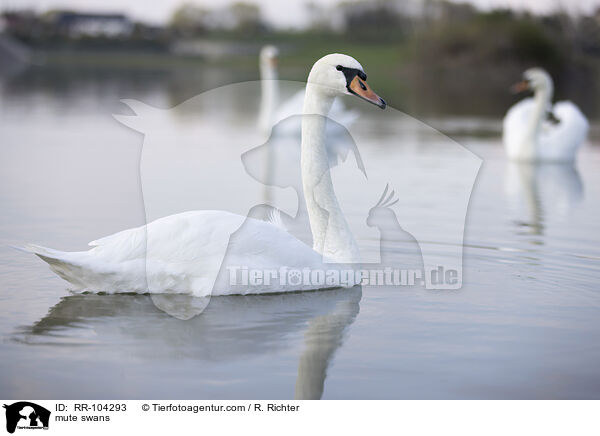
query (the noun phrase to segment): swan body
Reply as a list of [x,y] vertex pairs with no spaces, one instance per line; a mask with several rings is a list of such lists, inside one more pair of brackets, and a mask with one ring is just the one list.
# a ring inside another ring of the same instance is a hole
[[330,175],[324,135],[326,116],[336,96],[342,94],[354,94],[382,108],[386,105],[360,78],[366,76],[357,60],[345,55],[328,55],[316,62],[309,75],[302,122],[301,171],[311,228],[313,235],[313,248],[308,246],[275,224],[223,211],[190,211],[161,218],[143,226],[123,231],[91,242],[91,250],[78,252],[65,252],[30,244],[24,248],[49,263],[51,269],[78,289],[92,292],[183,293],[197,296],[296,291],[338,286],[354,286],[353,282],[329,283],[325,286],[306,283],[294,285],[277,281],[258,286],[231,286],[227,266],[266,270],[284,267],[292,269],[323,268],[323,261],[337,263],[326,268],[342,268],[341,262],[354,263],[360,260],[355,241],[346,223],[336,198]]
[[562,101],[552,105],[553,84],[549,75],[537,67],[524,72],[525,81],[518,85],[522,89],[528,88],[534,90],[534,97],[522,100],[509,109],[503,121],[503,141],[508,158],[516,161],[539,162],[572,162],[575,158],[577,150],[585,140],[589,127],[588,121],[576,105],[569,101]]
[[[216,286],[219,271],[224,260],[231,266],[265,269],[277,268],[282,265],[295,269],[316,268],[323,263],[319,254],[277,225],[224,211],[201,210],[181,213],[161,218],[143,226],[122,231],[89,243],[92,249],[80,252],[65,252],[32,245],[26,247],[47,262],[53,271],[73,285],[75,290],[91,290],[110,294],[123,292],[152,293],[188,293],[198,297],[230,294],[234,290],[244,294],[258,293],[262,290],[256,286],[243,289],[231,288],[226,281],[229,276],[227,270],[220,283]],[[274,282],[270,292],[284,291],[283,287]],[[296,290],[307,290],[315,288],[295,286]],[[243,231],[235,232],[243,226]]]

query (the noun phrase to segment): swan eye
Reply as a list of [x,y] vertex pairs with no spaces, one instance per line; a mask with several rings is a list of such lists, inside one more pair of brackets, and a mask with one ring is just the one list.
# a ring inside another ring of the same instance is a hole
[[336,70],[340,71],[344,68],[340,65],[337,65],[336,68]]

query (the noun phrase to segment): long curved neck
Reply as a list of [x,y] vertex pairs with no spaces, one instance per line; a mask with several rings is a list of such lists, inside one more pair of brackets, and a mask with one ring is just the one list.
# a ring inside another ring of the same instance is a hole
[[277,81],[278,77],[277,69],[268,62],[261,62],[260,66],[261,86],[261,99],[259,117],[259,126],[265,134],[269,134],[272,124],[275,110],[278,103],[278,85]]
[[[530,147],[535,147],[537,143],[537,139],[541,128],[542,122],[544,121],[547,111],[551,109],[552,91],[551,87],[537,88],[534,94],[534,108],[526,130],[526,139],[525,144]],[[533,149],[529,151],[533,154],[537,150]]]
[[308,82],[306,89],[303,111],[302,127],[301,168],[303,188],[313,240],[313,249],[324,256],[328,260],[336,262],[350,263],[359,262],[360,258],[358,248],[343,214],[334,191],[326,149],[325,134],[328,113],[334,100],[334,96],[324,91],[318,86]]

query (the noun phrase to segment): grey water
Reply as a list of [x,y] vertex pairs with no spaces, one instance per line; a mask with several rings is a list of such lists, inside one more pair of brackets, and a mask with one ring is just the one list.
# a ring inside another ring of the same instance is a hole
[[[600,265],[600,140],[593,136],[580,152],[576,165],[512,166],[505,161],[500,136],[500,118],[441,116],[425,121],[440,129],[483,161],[470,198],[464,230],[463,286],[456,290],[370,286],[314,292],[249,296],[213,297],[202,313],[187,320],[167,313],[165,305],[181,314],[196,303],[185,297],[162,301],[148,295],[77,295],[39,259],[11,248],[29,242],[66,250],[82,250],[90,240],[145,223],[150,213],[160,215],[163,209],[153,201],[157,186],[144,186],[140,168],[145,136],[117,122],[111,114],[132,114],[119,100],[135,99],[160,108],[169,108],[200,92],[240,79],[214,67],[190,78],[182,73],[31,71],[1,79],[0,106],[0,388],[3,397],[16,399],[257,398],[392,399],[555,399],[600,397]],[[394,188],[401,199],[403,223],[419,222],[432,205],[458,202],[451,189],[431,190],[424,199],[411,194],[419,187],[398,184],[406,172],[420,173],[423,169],[403,165],[407,148],[419,155],[432,150],[421,162],[430,178],[439,178],[440,186],[449,185],[457,162],[434,158],[446,145],[424,125],[406,134],[407,126],[360,104],[360,122],[372,140],[358,144],[367,168],[386,168],[399,174]],[[450,245],[444,241],[452,223],[443,213],[428,217],[428,234],[422,246],[434,246],[435,255],[444,256]],[[250,123],[257,111],[251,97],[217,103],[214,109]],[[235,190],[250,179],[235,175],[209,188],[214,198],[228,197],[241,204],[249,200]],[[197,165],[218,168],[239,157],[238,151],[223,144]],[[356,223],[361,212],[349,186],[343,194],[348,220]],[[202,121],[200,115],[175,120],[184,129]],[[370,236],[358,235],[365,246],[372,246]],[[175,175],[164,183],[178,184]],[[264,195],[257,183],[256,196]],[[235,135],[234,128],[221,134]]]

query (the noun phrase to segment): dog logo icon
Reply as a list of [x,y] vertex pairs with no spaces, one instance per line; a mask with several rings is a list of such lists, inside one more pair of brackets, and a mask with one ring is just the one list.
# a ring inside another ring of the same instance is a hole
[[45,408],[34,403],[22,401],[7,405],[2,405],[6,410],[6,428],[9,433],[14,433],[16,429],[48,429],[50,416],[51,412]]

